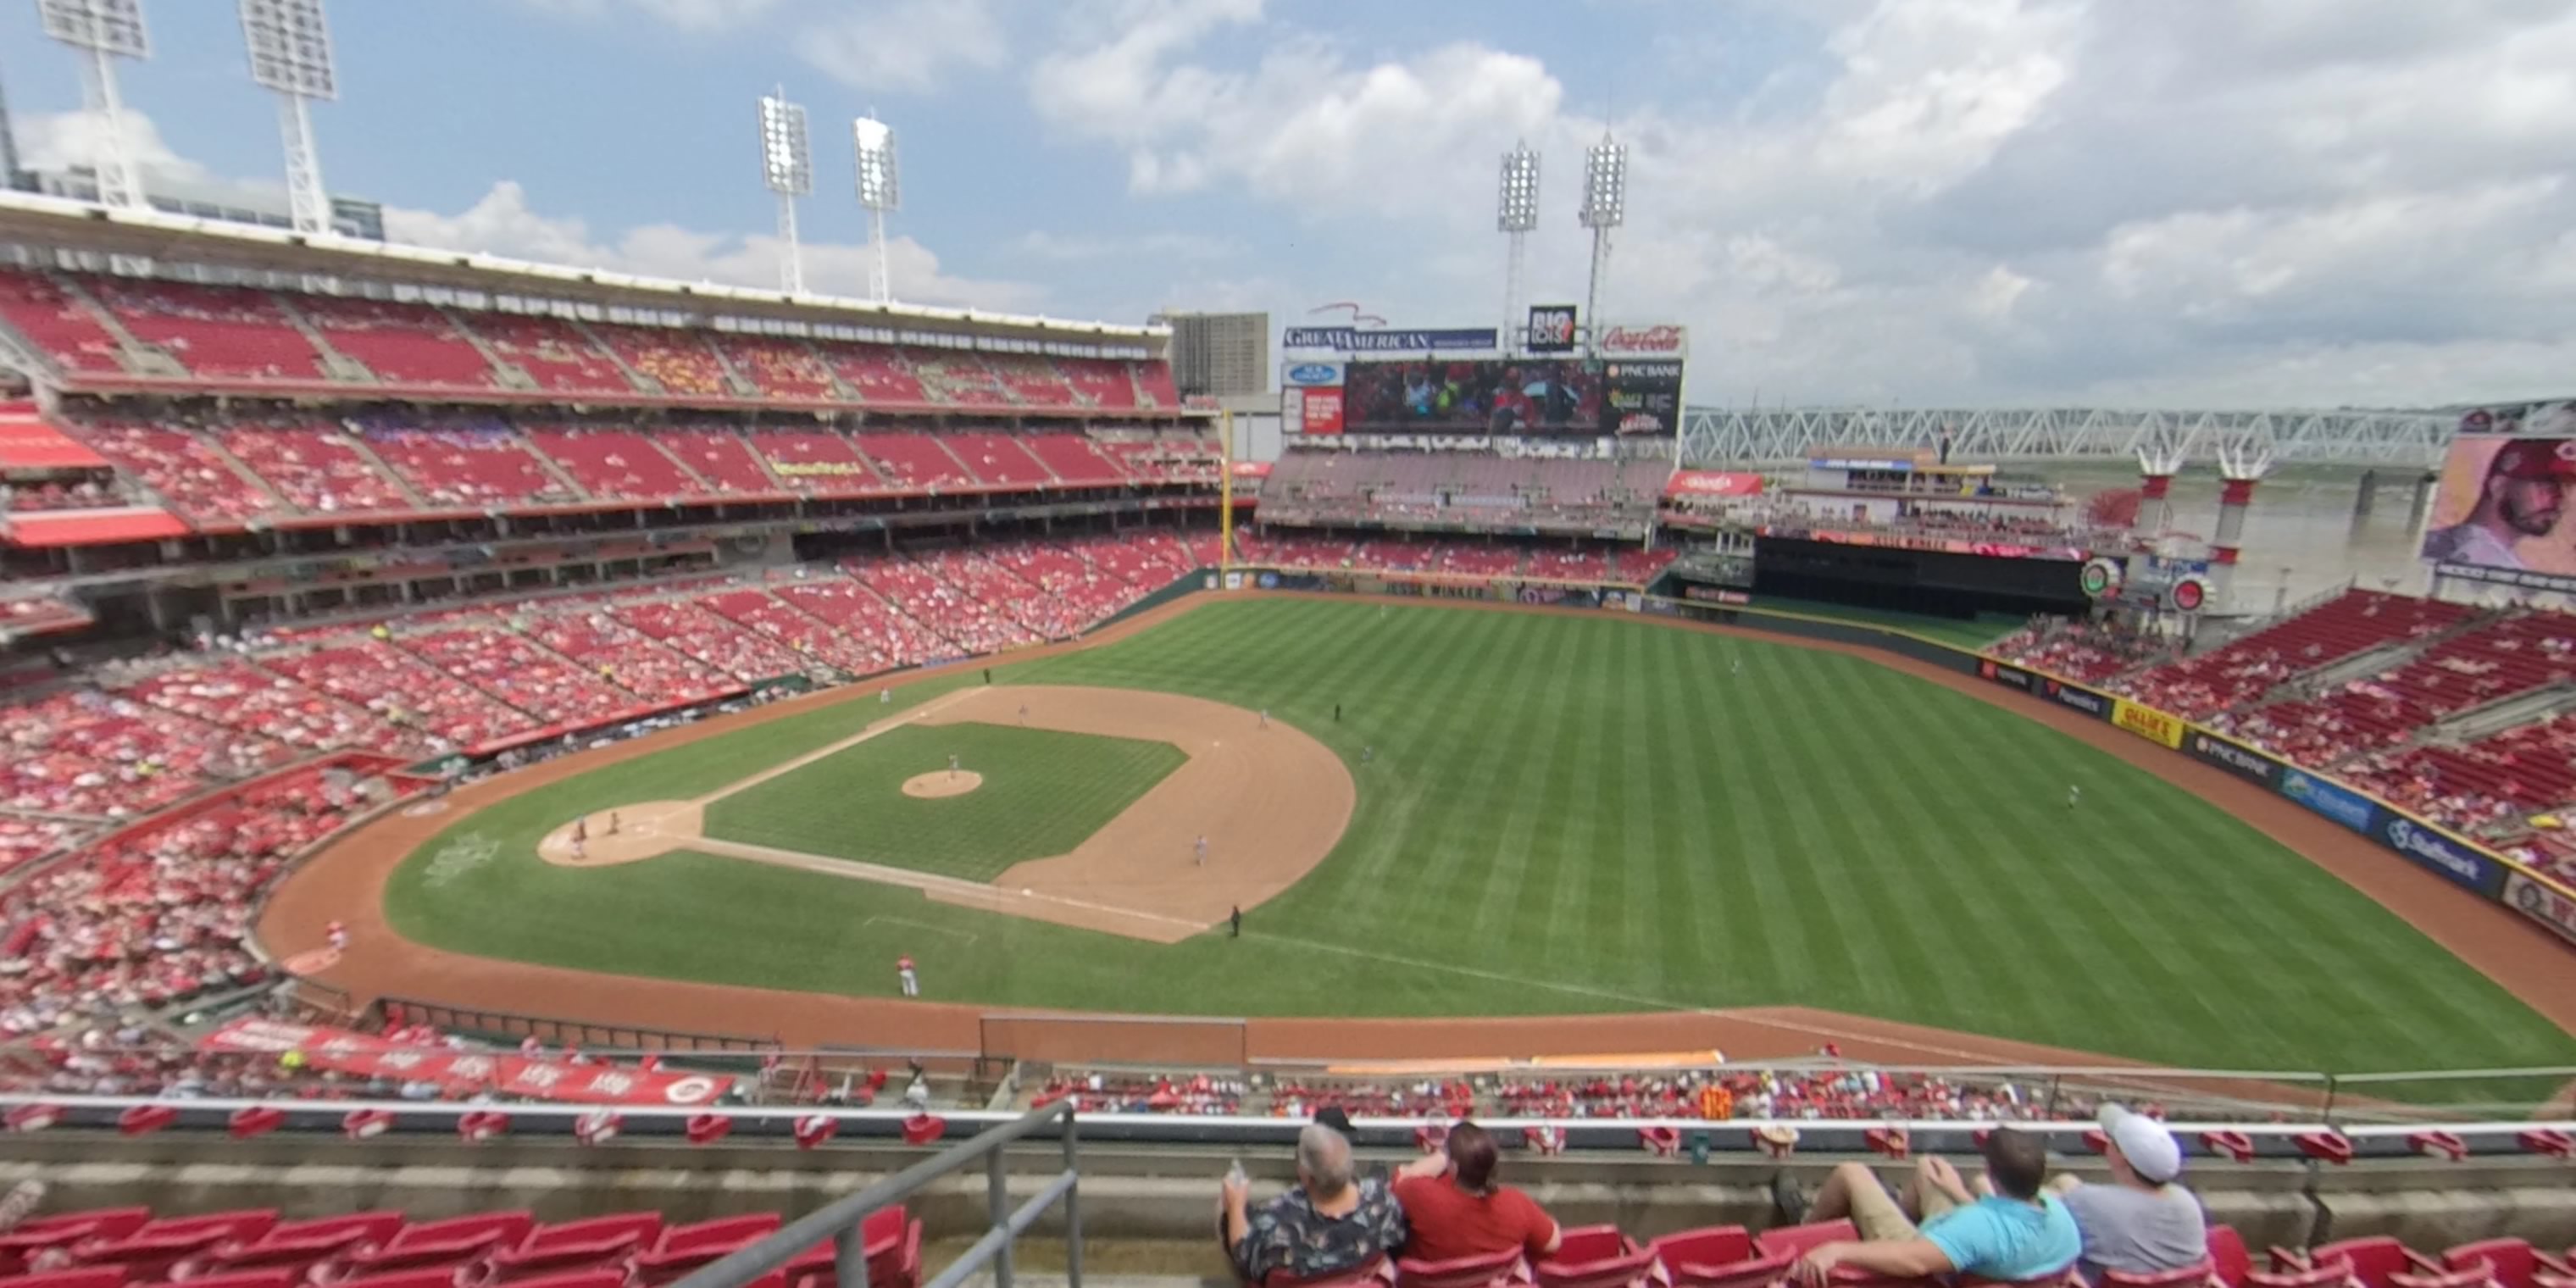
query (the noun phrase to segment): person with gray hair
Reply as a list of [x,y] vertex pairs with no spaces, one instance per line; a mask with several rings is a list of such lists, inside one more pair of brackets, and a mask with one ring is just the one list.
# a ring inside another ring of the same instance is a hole
[[1300,1132],[1296,1157],[1298,1185],[1255,1209],[1248,1206],[1248,1182],[1237,1170],[1222,1184],[1219,1208],[1220,1235],[1238,1275],[1256,1285],[1276,1271],[1301,1280],[1357,1270],[1402,1248],[1409,1236],[1403,1213],[1383,1177],[1358,1177],[1349,1139],[1330,1127],[1311,1123]]

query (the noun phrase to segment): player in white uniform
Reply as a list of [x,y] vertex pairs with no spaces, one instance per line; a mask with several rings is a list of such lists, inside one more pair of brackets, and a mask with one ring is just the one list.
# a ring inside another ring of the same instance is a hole
[[1202,834],[1197,837],[1194,845],[1195,863],[1203,866],[1207,858],[1209,845],[1207,837]]
[[2071,810],[2079,806],[2081,798],[2081,791],[2079,785],[2070,784],[2067,799],[2067,808]]

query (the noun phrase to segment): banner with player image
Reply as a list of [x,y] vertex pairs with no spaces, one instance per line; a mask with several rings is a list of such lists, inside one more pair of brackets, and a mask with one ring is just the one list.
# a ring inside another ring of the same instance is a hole
[[2567,521],[2571,490],[2576,490],[2576,411],[2562,404],[2538,408],[2518,423],[2481,410],[2465,418],[2448,454],[2432,505],[2421,555],[2441,576],[2576,593],[2576,524]]
[[1572,437],[1670,437],[1679,431],[1682,363],[1673,360],[1601,361],[1582,359],[1432,359],[1403,361],[1353,361],[1347,366],[1343,414],[1344,432],[1355,434],[1450,434],[1466,436]]

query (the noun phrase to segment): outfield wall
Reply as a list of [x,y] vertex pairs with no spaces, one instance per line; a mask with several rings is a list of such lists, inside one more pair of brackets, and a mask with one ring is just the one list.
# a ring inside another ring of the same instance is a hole
[[1645,604],[1648,611],[1820,640],[1875,647],[1970,675],[2107,724],[2268,790],[2464,888],[2510,908],[2576,946],[2576,890],[2505,855],[2323,773],[2307,769],[2177,715],[2038,669],[1992,658],[1891,628],[1830,620],[1749,605],[1652,599]]

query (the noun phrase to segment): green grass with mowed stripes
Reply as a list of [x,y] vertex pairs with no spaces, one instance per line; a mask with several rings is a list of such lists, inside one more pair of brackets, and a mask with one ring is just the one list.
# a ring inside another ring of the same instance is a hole
[[[1194,1014],[1406,1015],[1548,1013],[1796,1003],[2169,1063],[2216,1067],[2356,1070],[2571,1063],[2576,1042],[2382,908],[2248,826],[2152,776],[2017,714],[1852,657],[1593,614],[1507,614],[1350,601],[1214,602],[1109,647],[995,668],[997,681],[1158,689],[1269,710],[1342,753],[1358,784],[1356,817],[1331,858],[1286,894],[1249,912],[1241,941],[1217,932],[1168,947],[935,904],[910,891],[688,853],[598,870],[552,867],[533,857],[534,839],[575,812],[699,794],[855,732],[887,710],[873,701],[832,706],[541,788],[455,824],[395,874],[388,909],[403,934],[458,951],[639,974],[841,992],[891,993],[895,955],[914,955],[933,999]],[[971,680],[972,672],[905,685],[898,699],[915,702]]]
[[[1186,761],[1186,755],[1170,743],[970,722],[932,726],[904,725],[710,804],[704,832],[721,839],[988,881],[1019,862],[1069,853]],[[907,796],[900,788],[912,776],[945,773],[952,754],[964,770],[982,775],[981,785],[966,794],[933,798]]]

